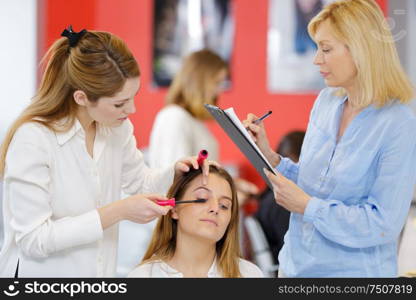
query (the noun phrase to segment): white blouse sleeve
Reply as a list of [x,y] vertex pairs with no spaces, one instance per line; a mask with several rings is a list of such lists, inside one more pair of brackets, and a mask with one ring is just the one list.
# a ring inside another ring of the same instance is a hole
[[167,107],[157,114],[151,133],[149,148],[149,164],[153,167],[165,167],[170,165],[182,158],[194,155],[196,154],[192,152],[192,135],[191,137],[192,124],[184,113],[181,108],[171,107]]
[[55,199],[51,199],[50,188],[52,179],[50,175],[50,152],[48,146],[50,145],[41,126],[30,123],[21,126],[16,133],[12,142],[9,147],[6,159],[6,167],[4,179],[5,192],[9,201],[10,215],[10,226],[15,232],[16,243],[26,256],[33,257],[46,257],[56,252],[64,249],[94,242],[102,238],[103,232],[99,215],[95,209],[80,215],[54,219],[51,202]]
[[135,137],[133,133],[133,126],[130,121],[126,121],[127,130],[124,136],[123,149],[122,187],[124,192],[128,194],[147,193],[165,193],[173,182],[174,170],[174,163],[162,169],[151,169],[145,164],[142,153],[139,149],[138,151]]

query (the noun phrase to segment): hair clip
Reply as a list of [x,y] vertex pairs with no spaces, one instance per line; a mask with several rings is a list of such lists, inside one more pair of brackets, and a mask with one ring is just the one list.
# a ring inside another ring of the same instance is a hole
[[84,29],[79,32],[74,32],[72,28],[72,25],[69,25],[68,28],[64,29],[64,31],[60,35],[68,38],[70,47],[75,47],[77,44],[79,40],[87,31],[88,30]]

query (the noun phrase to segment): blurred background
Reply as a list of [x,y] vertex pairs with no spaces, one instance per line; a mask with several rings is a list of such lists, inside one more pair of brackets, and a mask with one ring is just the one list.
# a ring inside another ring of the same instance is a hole
[[[192,51],[206,47],[215,51],[230,64],[230,73],[225,84],[225,91],[220,97],[219,106],[224,109],[232,106],[241,120],[250,112],[259,116],[272,109],[273,114],[265,123],[272,146],[276,147],[288,132],[306,130],[310,110],[319,90],[324,86],[317,69],[312,64],[315,46],[306,33],[307,23],[329,0],[113,0],[0,0],[0,82],[1,88],[0,111],[0,141],[11,122],[30,101],[35,92],[40,75],[39,62],[46,50],[60,35],[63,29],[71,24],[76,32],[82,29],[110,31],[125,40],[135,56],[141,68],[141,88],[136,100],[137,111],[132,117],[139,149],[146,153],[151,129],[156,113],[163,107],[167,88],[183,57]],[[416,83],[416,0],[377,0],[386,16],[386,25],[390,26],[394,35],[402,62],[413,82]],[[207,126],[220,144],[220,160],[233,174],[254,182],[261,189],[265,188],[264,182],[238,149],[215,122],[208,122]],[[141,230],[147,230],[144,225],[132,228],[122,224],[120,238],[120,263],[119,276],[123,276],[128,268],[138,260],[140,249],[127,243],[132,234],[139,235]],[[246,256],[252,260],[261,259],[267,263],[269,258],[258,258],[256,253],[259,249],[250,238],[250,230],[242,232]],[[258,200],[247,201],[243,209],[245,216],[254,215],[258,209]],[[0,224],[0,246],[3,232]]]

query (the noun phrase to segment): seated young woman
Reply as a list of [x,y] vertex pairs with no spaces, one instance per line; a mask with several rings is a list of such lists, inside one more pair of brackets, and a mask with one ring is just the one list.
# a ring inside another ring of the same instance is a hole
[[186,175],[173,183],[168,192],[167,198],[174,198],[178,201],[183,200],[197,200],[201,202],[176,204],[169,214],[160,218],[156,226],[149,246],[140,265],[128,274],[129,277],[263,277],[261,270],[254,264],[241,258],[238,237],[238,204],[236,190],[232,177],[223,169],[211,165],[207,184],[203,186],[201,170],[192,170]]

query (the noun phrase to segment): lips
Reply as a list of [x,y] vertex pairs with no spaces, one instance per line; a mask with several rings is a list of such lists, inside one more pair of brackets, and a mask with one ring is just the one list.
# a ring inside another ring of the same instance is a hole
[[326,77],[331,73],[327,72],[322,72],[321,70],[320,74],[324,77]]
[[200,221],[211,223],[215,225],[216,226],[218,226],[218,223],[215,221],[211,219],[200,219]]
[[127,117],[123,117],[125,118],[121,118],[117,119],[123,121],[127,119]]

